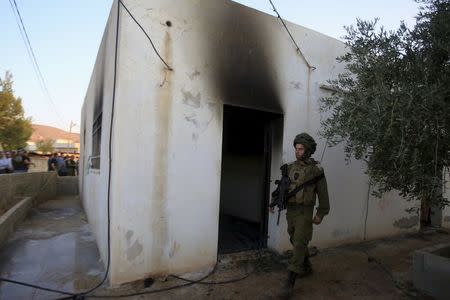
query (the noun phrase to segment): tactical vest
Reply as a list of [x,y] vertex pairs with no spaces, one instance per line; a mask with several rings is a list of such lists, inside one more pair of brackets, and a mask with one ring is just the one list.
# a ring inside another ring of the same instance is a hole
[[[306,162],[302,161],[296,161],[288,165],[288,175],[290,179],[291,183],[288,192],[290,192],[304,182],[309,180],[322,174],[324,169],[319,164],[313,160],[310,160]],[[297,203],[306,205],[310,206],[314,206],[316,201],[316,183],[312,183],[307,185],[294,196],[287,200],[291,203]]]

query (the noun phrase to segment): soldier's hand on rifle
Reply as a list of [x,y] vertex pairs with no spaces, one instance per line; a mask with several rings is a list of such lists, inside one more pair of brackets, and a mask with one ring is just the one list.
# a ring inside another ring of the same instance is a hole
[[269,205],[269,211],[270,213],[274,213],[275,211],[274,207],[270,207]]
[[313,222],[315,225],[319,225],[320,224],[322,220],[319,216],[315,215],[313,219]]

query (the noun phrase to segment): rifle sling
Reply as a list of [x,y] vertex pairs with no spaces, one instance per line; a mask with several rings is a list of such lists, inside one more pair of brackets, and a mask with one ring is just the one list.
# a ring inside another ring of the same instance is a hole
[[322,178],[324,178],[324,173],[321,173],[321,174],[311,179],[306,181],[298,186],[293,190],[287,194],[286,199],[287,200],[294,196],[306,186],[310,184],[312,184],[316,182]]

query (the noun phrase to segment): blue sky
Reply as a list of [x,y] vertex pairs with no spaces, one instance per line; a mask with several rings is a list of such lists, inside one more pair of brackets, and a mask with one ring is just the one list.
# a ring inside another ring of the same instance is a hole
[[[1,35],[0,58],[0,78],[8,70],[13,73],[15,94],[22,98],[26,116],[32,118],[34,123],[49,125],[68,130],[71,120],[79,126],[80,112],[108,15],[113,0],[38,0],[16,0],[42,73],[54,104],[42,92],[14,17],[10,4],[14,0],[0,0],[0,25]],[[336,38],[342,37],[345,33],[343,26],[356,23],[356,18],[367,19],[380,18],[380,24],[389,29],[396,29],[402,19],[409,25],[414,25],[414,17],[418,11],[418,5],[412,0],[324,0],[320,1],[288,0],[272,0],[283,18],[293,22]],[[238,0],[238,2],[273,15],[269,0]],[[72,131],[79,131],[79,127],[75,126]]]

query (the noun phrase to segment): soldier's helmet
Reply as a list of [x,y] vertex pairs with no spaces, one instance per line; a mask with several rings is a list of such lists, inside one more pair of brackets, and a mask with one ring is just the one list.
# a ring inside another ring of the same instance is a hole
[[294,148],[296,144],[301,144],[305,147],[305,151],[304,156],[306,158],[310,157],[316,150],[317,145],[315,141],[309,134],[305,133],[299,133],[294,139],[293,144]]

